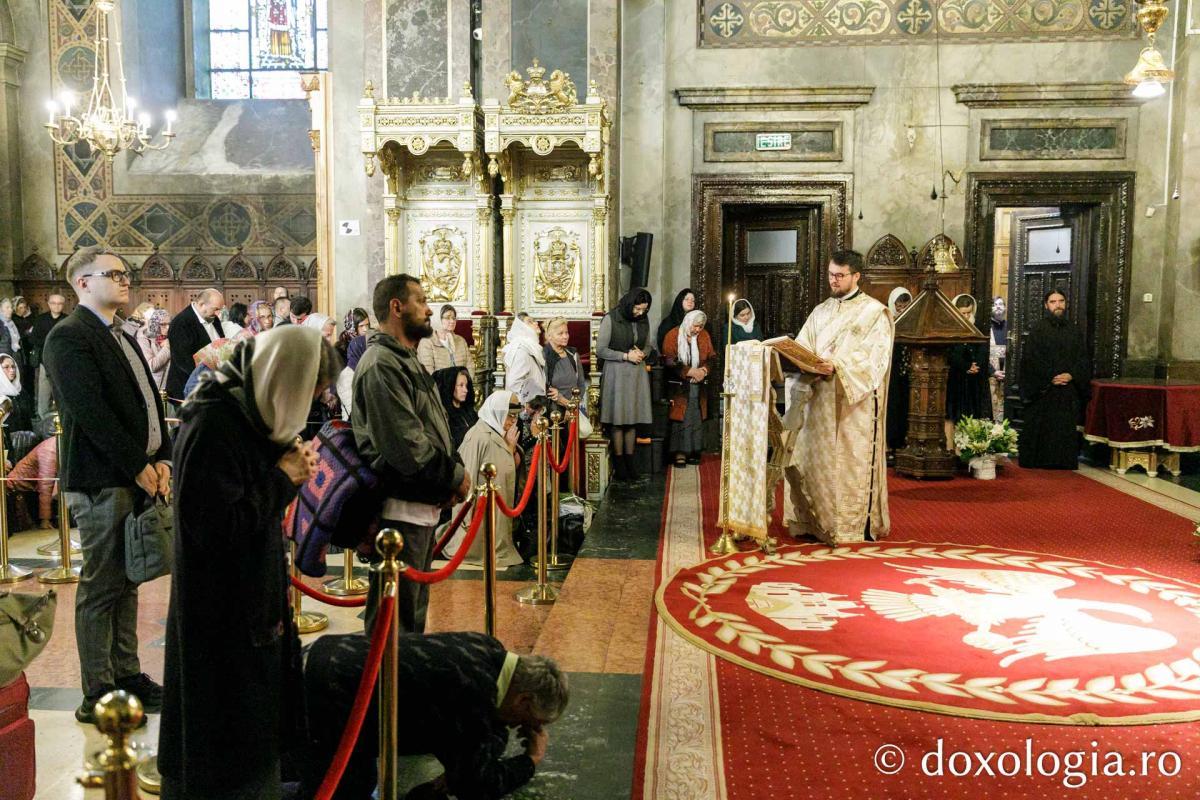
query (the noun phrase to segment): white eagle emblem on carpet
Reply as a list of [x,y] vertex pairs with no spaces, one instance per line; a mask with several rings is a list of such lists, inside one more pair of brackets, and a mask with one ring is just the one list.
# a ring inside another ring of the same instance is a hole
[[[1176,646],[1176,636],[1154,628],[1105,620],[1088,612],[1103,611],[1148,623],[1154,618],[1148,611],[1133,605],[1057,596],[1056,592],[1077,585],[1073,579],[1029,571],[982,569],[964,569],[935,566],[911,567],[888,563],[896,570],[921,576],[906,580],[905,584],[928,586],[930,594],[915,594],[877,589],[863,591],[862,600],[876,613],[893,621],[906,622],[929,617],[956,616],[975,628],[962,637],[967,645],[1005,656],[998,664],[1003,668],[1021,659],[1042,654],[1047,662],[1072,657],[1149,652]],[[1027,620],[1015,636],[1006,636],[991,629],[1013,620]],[[942,585],[955,584],[971,590]]]

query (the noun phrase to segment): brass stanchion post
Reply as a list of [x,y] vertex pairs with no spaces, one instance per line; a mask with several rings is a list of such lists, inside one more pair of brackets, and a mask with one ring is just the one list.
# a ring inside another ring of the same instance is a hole
[[343,548],[343,568],[342,577],[325,582],[323,586],[324,591],[335,596],[352,596],[366,594],[370,588],[367,580],[354,576],[354,561],[355,553],[353,548]]
[[730,401],[734,395],[730,390],[730,365],[732,346],[733,309],[735,301],[735,295],[731,293],[728,297],[727,316],[727,345],[725,351],[722,399],[722,469],[720,490],[721,490],[718,522],[722,531],[719,538],[708,551],[715,555],[728,555],[739,551],[728,526],[730,464]]
[[497,510],[495,502],[495,479],[497,472],[496,464],[486,463],[480,469],[485,480],[478,494],[477,503],[481,502],[485,503],[484,510],[484,592],[485,633],[490,636],[495,636],[496,598],[496,567],[495,550]]
[[571,448],[569,455],[569,488],[572,496],[579,496],[578,476],[578,461],[577,457],[580,441],[578,433],[580,407],[581,403],[581,394],[579,388],[572,388],[572,398],[569,408],[569,414],[576,427],[577,435],[575,446]]
[[[557,470],[553,469],[547,461],[551,490],[549,505],[550,527],[550,545],[547,565],[548,569],[566,569],[570,567],[572,559],[558,553],[560,486],[561,477]],[[550,435],[550,450],[557,459],[561,444],[560,435],[562,426],[563,414],[555,408],[550,415],[551,422]]]
[[[6,465],[7,455],[2,433],[0,433],[0,584],[10,584],[19,582],[30,577],[31,571],[15,565],[10,564],[8,542],[7,495],[6,491],[8,478]],[[11,411],[11,400],[5,398],[4,402]],[[2,412],[6,417],[8,412]]]
[[58,461],[58,488],[59,548],[60,566],[38,575],[38,581],[47,584],[61,584],[78,582],[80,578],[80,567],[72,567],[71,556],[74,551],[70,535],[70,521],[65,488],[62,478],[63,467],[62,450],[62,436],[63,432],[60,415],[54,414],[54,431]]
[[541,446],[541,456],[537,466],[537,512],[538,524],[537,561],[537,583],[518,591],[516,597],[520,603],[535,605],[553,604],[557,600],[558,590],[549,584],[547,574],[547,537],[546,518],[547,514],[546,491],[546,478],[548,470],[548,451],[549,444],[547,434],[548,422],[543,418],[538,418],[532,426]]
[[142,705],[138,698],[122,690],[106,693],[96,705],[96,726],[107,738],[106,747],[95,755],[97,769],[77,778],[77,782],[85,788],[99,788],[104,790],[105,800],[139,800],[137,773],[138,757],[129,742],[130,736],[140,723],[144,715]]
[[[379,754],[379,800],[399,800],[397,781],[398,739],[398,699],[397,692],[398,674],[399,608],[397,603],[394,607],[391,626],[384,647],[380,669],[378,690]],[[398,531],[388,528],[381,531],[376,538],[376,546],[384,560],[371,568],[381,573],[384,597],[397,597],[401,566],[398,560],[403,546],[403,539]]]
[[[302,593],[295,586],[288,586],[291,594],[293,617],[299,634],[307,634],[317,632],[328,627],[329,621],[328,616],[321,612],[306,612],[302,610]],[[298,580],[300,579],[297,560],[297,546],[294,540],[289,545],[290,558],[289,575]]]

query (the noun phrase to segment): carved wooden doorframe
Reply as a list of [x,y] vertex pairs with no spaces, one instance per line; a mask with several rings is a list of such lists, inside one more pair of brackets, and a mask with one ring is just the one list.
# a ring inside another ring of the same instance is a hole
[[1099,251],[1090,279],[1095,313],[1090,322],[1095,377],[1119,376],[1126,349],[1130,300],[1130,284],[1135,173],[1126,171],[1105,172],[1031,173],[973,173],[968,176],[966,212],[966,244],[964,249],[968,264],[976,267],[975,297],[989,297],[993,274],[994,218],[996,208],[1004,206],[1059,206],[1065,204],[1094,204],[1099,208],[1098,231]]
[[726,206],[764,206],[767,211],[773,206],[816,206],[819,210],[820,224],[816,227],[818,262],[823,266],[833,251],[851,247],[851,220],[847,205],[852,189],[852,176],[843,174],[799,175],[783,174],[693,175],[691,286],[697,295],[697,304],[716,317],[724,299],[724,289],[721,285],[724,243],[722,233],[724,214]]

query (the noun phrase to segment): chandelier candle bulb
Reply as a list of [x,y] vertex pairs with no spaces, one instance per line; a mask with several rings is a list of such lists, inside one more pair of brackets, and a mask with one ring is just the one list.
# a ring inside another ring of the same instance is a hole
[[49,115],[49,119],[47,125],[52,127],[55,126],[55,119],[57,112],[57,105],[53,100],[47,101],[46,105]]

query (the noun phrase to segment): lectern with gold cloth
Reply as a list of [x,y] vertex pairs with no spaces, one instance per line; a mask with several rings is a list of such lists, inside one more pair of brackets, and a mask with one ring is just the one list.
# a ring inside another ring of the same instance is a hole
[[725,415],[722,442],[722,493],[717,525],[722,531],[722,538],[714,548],[714,552],[724,553],[732,551],[731,535],[753,538],[765,551],[772,549],[768,533],[776,485],[783,476],[783,467],[790,459],[790,443],[784,434],[781,421],[776,410],[772,383],[782,381],[778,356],[772,348],[755,341],[745,341],[727,348],[727,368],[724,385]]
[[[499,313],[502,319],[522,310],[544,321],[555,316],[567,319],[571,346],[576,348],[594,376],[586,405],[594,415],[599,403],[597,364],[592,344],[599,321],[611,303],[609,276],[613,270],[608,245],[608,157],[610,124],[606,102],[591,83],[582,102],[569,74],[542,66],[535,60],[524,78],[514,70],[504,80],[508,93],[504,100],[484,99],[484,143],[488,174],[500,178],[499,204],[502,229],[502,287]],[[608,473],[607,444],[597,426],[585,444],[588,497],[603,493]],[[496,375],[498,386],[504,379],[500,368]],[[508,337],[501,331],[500,344]]]
[[459,333],[466,336],[476,356],[477,396],[485,397],[489,388],[484,376],[495,365],[491,362],[493,233],[491,180],[483,168],[481,152],[482,141],[480,112],[469,85],[464,86],[459,98],[429,98],[419,97],[377,99],[372,84],[368,83],[358,107],[366,174],[373,175],[378,164],[385,177],[383,200],[385,269],[389,275],[401,272],[419,276],[431,306],[451,304],[459,314]]

